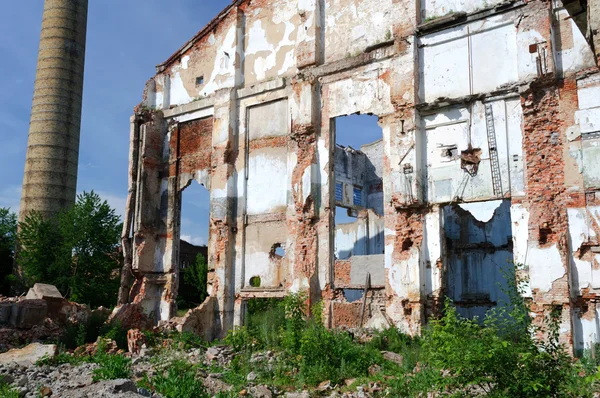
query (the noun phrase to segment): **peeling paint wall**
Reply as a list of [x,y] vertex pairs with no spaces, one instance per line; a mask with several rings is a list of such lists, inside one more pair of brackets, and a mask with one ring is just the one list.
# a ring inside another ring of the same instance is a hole
[[[309,303],[324,299],[328,326],[356,326],[377,317],[415,335],[438,312],[445,297],[455,298],[465,315],[479,315],[504,299],[495,287],[508,260],[520,264],[518,274],[527,277],[526,291],[537,323],[553,308],[562,307],[561,339],[577,351],[599,341],[596,304],[599,292],[600,152],[600,77],[589,39],[581,30],[581,18],[570,18],[572,5],[539,1],[491,2],[428,0],[418,3],[401,0],[236,0],[162,65],[148,83],[132,126],[132,165],[138,165],[130,180],[134,284],[129,296],[157,321],[170,319],[175,310],[181,190],[194,178],[210,190],[209,292],[215,303],[196,311],[212,311],[213,336],[221,335],[233,325],[243,323],[244,301],[258,297],[282,297],[290,291],[308,291]],[[353,152],[335,146],[335,118],[356,113],[378,115],[383,139]],[[354,223],[335,226],[335,207],[351,208],[359,218]],[[366,309],[353,301],[365,283],[367,269],[372,274]],[[337,196],[337,183],[345,181],[352,191],[342,188],[342,200]],[[352,172],[341,173],[340,161],[350,161]],[[355,186],[360,187],[360,204],[354,202]]]

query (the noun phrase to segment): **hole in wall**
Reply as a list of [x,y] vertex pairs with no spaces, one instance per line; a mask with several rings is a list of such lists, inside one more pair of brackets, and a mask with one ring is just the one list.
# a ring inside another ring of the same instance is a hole
[[278,243],[273,244],[269,253],[269,257],[272,258],[280,258],[278,259],[284,258],[286,253],[284,247],[283,249],[283,244],[278,242]]
[[362,289],[343,289],[343,295],[347,302],[352,303],[350,302],[355,302],[360,300],[363,298],[364,290]]
[[552,232],[551,228],[547,227],[541,227],[539,230],[539,244],[543,245],[548,243],[550,240],[551,235],[552,237]]
[[402,243],[402,251],[404,251],[408,250],[413,246],[413,242],[412,239],[408,238],[405,238]]
[[257,288],[261,286],[261,278],[258,276],[254,276],[249,279],[249,283],[251,287]]
[[204,84],[204,76],[199,76],[197,77],[196,78],[195,83],[197,86],[200,85]]

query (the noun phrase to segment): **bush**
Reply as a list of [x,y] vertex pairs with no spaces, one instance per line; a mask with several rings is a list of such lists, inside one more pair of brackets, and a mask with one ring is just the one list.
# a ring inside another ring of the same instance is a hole
[[189,363],[182,361],[174,361],[165,371],[156,375],[150,379],[146,375],[142,383],[146,387],[154,390],[166,398],[208,398],[209,396],[205,391],[202,381],[196,378],[196,373],[194,369]]
[[[559,341],[559,318],[563,307],[556,307],[548,316],[543,327],[533,328],[528,315],[529,310],[523,299],[519,288],[520,284],[513,273],[507,276],[510,302],[488,312],[482,326],[477,319],[467,319],[460,316],[450,300],[446,300],[443,318],[431,322],[431,326],[425,333],[422,340],[423,359],[426,370],[423,375],[407,380],[408,390],[418,391],[426,386],[425,379],[430,383],[426,391],[468,391],[472,386],[490,396],[546,397],[550,396],[579,397],[591,396],[592,385],[595,381],[595,371],[586,377],[579,376],[586,373],[581,363],[573,360]],[[546,335],[545,342],[534,339],[535,331]]]
[[110,206],[92,191],[78,196],[75,205],[52,218],[44,219],[39,213],[31,212],[20,225],[18,237],[21,247],[18,256],[18,263],[23,275],[22,283],[26,289],[37,282],[53,284],[69,299],[95,307],[102,305],[109,307],[114,304],[120,283],[119,270],[121,266],[121,257],[118,252],[121,228],[119,217]]

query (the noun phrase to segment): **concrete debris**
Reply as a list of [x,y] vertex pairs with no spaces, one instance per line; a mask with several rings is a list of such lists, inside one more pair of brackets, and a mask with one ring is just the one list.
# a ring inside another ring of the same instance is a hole
[[152,329],[153,325],[153,322],[150,317],[145,314],[140,304],[129,303],[124,305],[115,307],[108,320],[109,323],[116,322],[124,329],[136,329],[145,330]]
[[146,345],[147,341],[145,335],[138,329],[129,329],[127,332],[127,336],[128,352],[136,354],[140,353],[142,347]]
[[33,287],[29,289],[25,299],[45,299],[43,300],[52,299],[63,299],[63,297],[56,287],[53,285],[39,283],[35,283]]
[[403,362],[403,356],[399,354],[393,352],[387,351],[382,351],[382,352],[384,359],[394,362],[399,365],[402,366]]
[[32,343],[23,348],[17,349],[12,349],[4,353],[0,354],[0,365],[7,365],[13,363],[23,366],[32,365],[44,357],[53,358],[57,352],[57,346],[54,344],[48,344]]

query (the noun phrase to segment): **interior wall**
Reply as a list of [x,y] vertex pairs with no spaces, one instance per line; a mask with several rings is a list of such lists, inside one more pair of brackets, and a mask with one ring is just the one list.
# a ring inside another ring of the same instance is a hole
[[447,262],[447,293],[462,316],[472,318],[476,316],[482,321],[487,310],[507,302],[506,290],[508,285],[507,277],[511,275],[510,268],[514,267],[511,225],[510,200],[503,200],[462,205],[448,205],[443,208],[445,243]]
[[280,258],[275,252],[275,246],[288,247],[288,231],[286,215],[291,185],[291,169],[288,150],[289,120],[288,101],[284,99],[247,107],[247,141],[245,148],[247,161],[245,183],[245,224],[243,248],[243,288],[251,288],[250,279],[257,276],[261,279],[260,288],[282,288],[286,286],[287,271],[287,258]]

